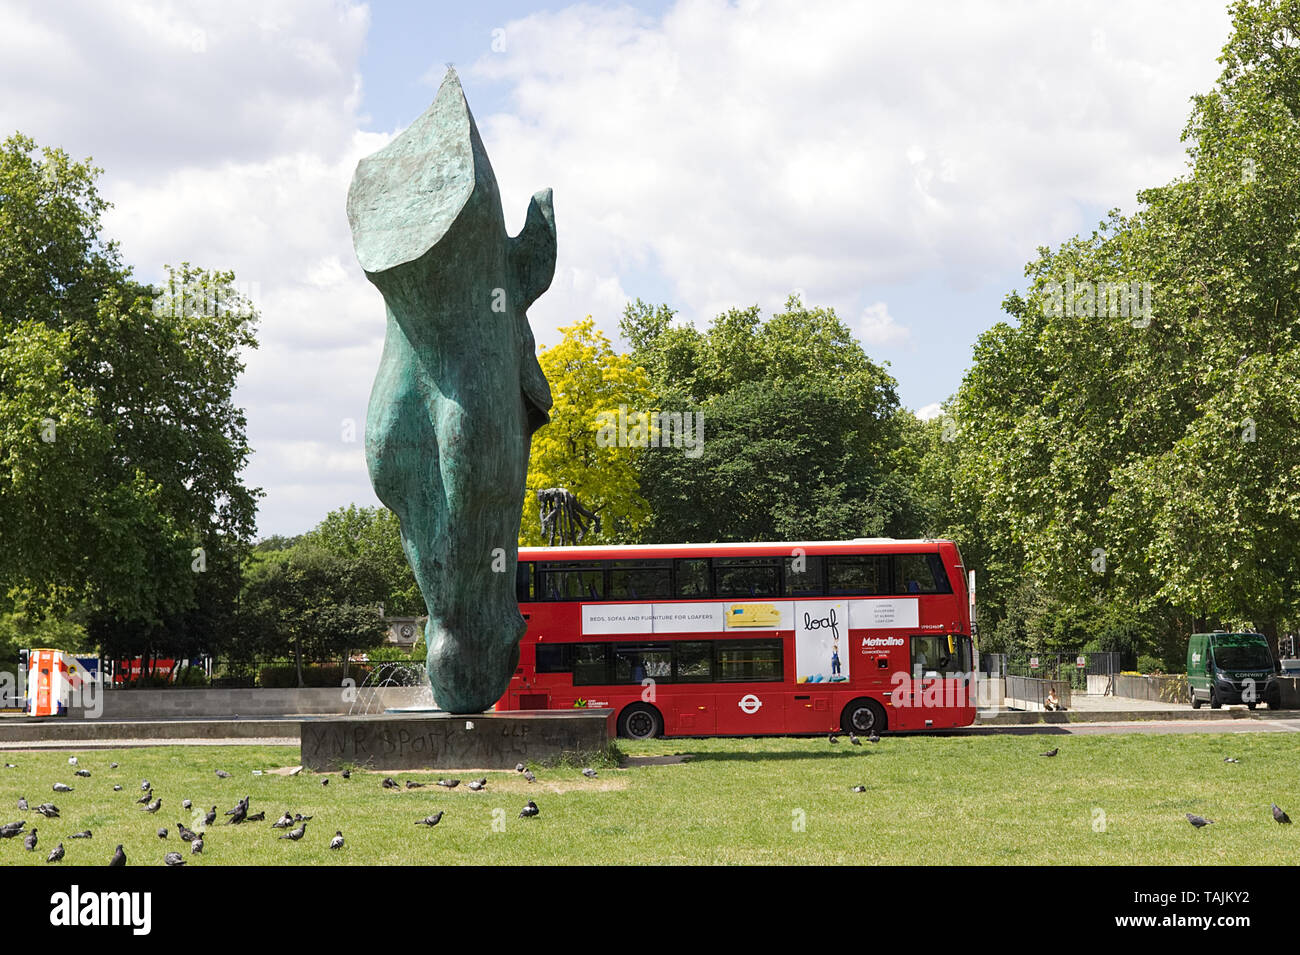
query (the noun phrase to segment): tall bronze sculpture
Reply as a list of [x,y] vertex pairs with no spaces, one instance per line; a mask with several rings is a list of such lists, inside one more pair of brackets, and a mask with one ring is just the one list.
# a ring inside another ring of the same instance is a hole
[[521,233],[511,239],[506,233],[497,183],[458,78],[450,69],[429,109],[390,144],[357,164],[346,207],[359,263],[386,300],[386,341],[370,400],[366,430],[366,459],[376,495],[399,517],[403,546],[427,606],[428,671],[436,704],[453,713],[480,713],[503,694],[514,669],[525,625],[515,600],[517,541],[532,432],[549,420],[550,388],[538,363],[526,309],[551,285],[557,255],[550,189],[533,195]]

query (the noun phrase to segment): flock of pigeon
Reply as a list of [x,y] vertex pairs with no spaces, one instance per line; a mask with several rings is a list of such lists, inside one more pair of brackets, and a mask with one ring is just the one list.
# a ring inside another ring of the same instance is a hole
[[[218,805],[213,805],[203,816],[200,830],[196,832],[178,820],[175,831],[181,840],[189,845],[189,855],[194,856],[203,853],[208,828],[214,825],[218,817]],[[287,811],[269,828],[283,831],[278,838],[297,842],[305,837],[307,824],[313,817]],[[38,844],[38,826],[26,831],[26,819],[0,825],[0,839],[11,839],[23,834],[25,850],[34,853]],[[265,821],[265,811],[249,814],[251,797],[246,795],[225,813],[228,826]],[[154,814],[160,811],[163,800],[154,790],[149,780],[143,779],[140,786],[141,796],[136,802],[144,813]],[[17,800],[17,808],[24,812],[32,811],[48,819],[60,819],[60,809],[50,801],[31,808],[25,796]],[[167,866],[183,866],[187,861],[180,851],[168,851],[162,859]],[[122,843],[118,844],[108,866],[126,866],[127,860]],[[47,857],[47,863],[61,862],[67,853],[60,841]],[[540,815],[535,801],[529,800],[519,814],[519,818],[532,818]],[[414,823],[431,828],[441,821],[445,811],[440,811]],[[329,844],[329,849],[338,850],[345,846],[342,831],[337,829]],[[473,791],[483,791],[489,782],[485,777],[469,782],[467,788]],[[530,784],[538,778],[520,762],[515,768]],[[57,781],[52,788],[56,793],[72,793],[76,788]],[[460,784],[459,779],[441,779],[435,784],[451,790]],[[402,786],[390,776],[381,782],[382,788],[401,790]],[[68,835],[68,839],[90,839],[94,834],[89,829]],[[169,839],[169,828],[161,827],[156,830],[159,840]],[[73,775],[83,778],[92,777],[89,770],[79,767]],[[407,780],[405,789],[423,788],[425,783]],[[597,770],[586,768],[581,771],[588,778],[596,778]],[[193,805],[191,799],[183,799],[182,809],[191,810]],[[223,770],[215,770],[218,778],[230,778],[231,774]],[[78,757],[69,757],[69,765],[78,766]],[[345,779],[351,778],[351,770],[344,770],[340,775]],[[116,770],[120,765],[113,761],[108,768]],[[6,763],[4,768],[15,769],[16,764]],[[112,790],[121,791],[123,787],[116,783]],[[327,777],[322,780],[323,785],[329,782]]]

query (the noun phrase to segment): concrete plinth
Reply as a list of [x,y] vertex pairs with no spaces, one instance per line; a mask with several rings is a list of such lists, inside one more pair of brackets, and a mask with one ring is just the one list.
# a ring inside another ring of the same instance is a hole
[[400,712],[369,716],[328,717],[301,721],[301,765],[314,771],[334,771],[348,766],[381,770],[453,769],[462,768],[513,769],[517,763],[553,758],[565,752],[590,752],[605,749],[611,735],[613,711],[609,709],[533,710],[463,716],[438,712],[422,713]]

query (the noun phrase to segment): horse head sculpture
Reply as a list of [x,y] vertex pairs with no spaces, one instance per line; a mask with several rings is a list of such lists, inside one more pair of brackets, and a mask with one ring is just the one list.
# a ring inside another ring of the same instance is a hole
[[387,324],[383,354],[370,399],[366,429],[366,459],[375,494],[399,517],[403,547],[427,606],[428,671],[436,704],[452,713],[477,713],[491,706],[504,692],[515,667],[525,626],[515,598],[517,542],[532,432],[549,421],[551,391],[537,360],[526,310],[551,284],[557,255],[550,189],[533,195],[522,232],[511,239],[506,233],[497,183],[458,78],[450,69],[429,109],[393,141],[358,164],[348,195],[347,210],[358,261],[386,302]]

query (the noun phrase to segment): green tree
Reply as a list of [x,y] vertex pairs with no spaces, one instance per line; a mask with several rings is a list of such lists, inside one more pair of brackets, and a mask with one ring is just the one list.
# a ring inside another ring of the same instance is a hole
[[1293,228],[1300,215],[1300,120],[1296,81],[1300,76],[1300,4],[1292,0],[1235,3],[1234,30],[1221,58],[1225,68],[1214,91],[1197,99],[1184,136],[1192,166],[1186,176],[1139,194],[1141,208],[1130,217],[1114,213],[1092,233],[1040,252],[1026,270],[1031,285],[1003,303],[1016,324],[1000,323],[979,338],[972,366],[952,406],[958,429],[954,500],[978,501],[972,534],[997,577],[981,597],[1023,621],[1024,586],[1080,621],[1102,621],[1109,632],[1133,634],[1140,650],[1176,657],[1181,634],[1225,621],[1270,633],[1300,617],[1300,444],[1293,440],[1300,420],[1300,249]]
[[381,600],[385,614],[391,616],[419,616],[425,612],[425,606],[413,573],[403,551],[400,533],[400,523],[395,514],[383,507],[365,508],[351,505],[331,512],[314,529],[302,537],[303,541],[320,547],[341,558],[360,561],[369,566],[373,574],[383,581],[384,588]]
[[560,330],[564,338],[557,345],[539,352],[538,361],[549,380],[554,400],[550,423],[533,435],[519,544],[537,546],[545,543],[535,492],[560,486],[574,493],[582,505],[601,516],[600,534],[592,532],[583,542],[635,540],[647,520],[646,505],[639,491],[636,453],[602,438],[602,424],[625,409],[630,413],[652,410],[653,399],[645,373],[627,357],[614,352],[611,344],[590,317]]
[[246,563],[240,605],[240,625],[246,652],[277,655],[286,651],[294,655],[299,687],[303,685],[302,660],[333,658],[381,644],[386,634],[380,602],[385,596],[388,584],[373,562],[361,557],[346,558],[308,540],[286,550],[254,552]]
[[53,148],[37,152],[31,139],[13,135],[0,148],[0,510],[6,545],[0,549],[0,601],[33,617],[76,611],[86,617],[91,634],[111,645],[142,648],[160,640],[213,645],[234,610],[240,560],[252,533],[258,492],[245,487],[240,476],[249,456],[243,412],[231,400],[243,348],[255,347],[256,314],[234,289],[234,275],[180,266],[161,290],[139,284],[122,264],[116,245],[101,238],[102,201],[94,185],[97,170]]
[[894,533],[907,527],[906,485],[899,449],[904,421],[899,418],[894,379],[871,360],[831,309],[808,308],[792,296],[784,311],[764,322],[757,307],[723,312],[704,333],[671,325],[672,311],[638,302],[627,307],[621,329],[633,346],[632,359],[645,367],[661,408],[690,412],[702,426],[703,450],[697,457],[672,447],[640,451],[641,485],[653,515],[643,537],[648,541],[687,541],[839,538]]

